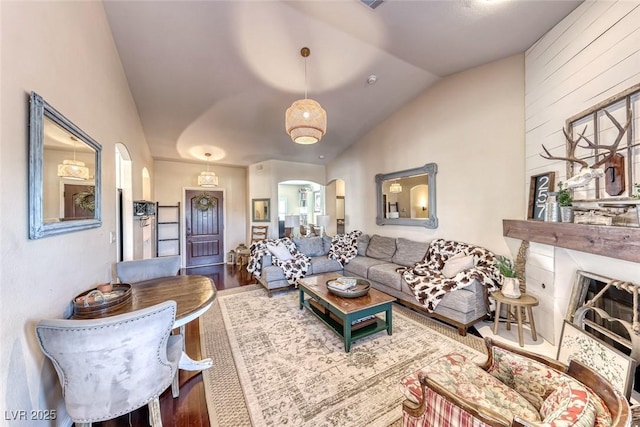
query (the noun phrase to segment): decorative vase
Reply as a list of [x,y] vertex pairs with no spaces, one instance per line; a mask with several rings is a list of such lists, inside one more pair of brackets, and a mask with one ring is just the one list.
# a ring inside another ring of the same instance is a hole
[[560,207],[561,217],[561,221],[564,223],[572,223],[573,221],[573,211],[572,206],[562,206]]
[[559,204],[556,202],[549,202],[545,203],[546,207],[545,222],[558,222],[560,214],[559,213],[560,209],[559,208]]
[[520,298],[521,294],[519,287],[519,278],[503,277],[502,287],[501,291],[504,296],[510,298]]

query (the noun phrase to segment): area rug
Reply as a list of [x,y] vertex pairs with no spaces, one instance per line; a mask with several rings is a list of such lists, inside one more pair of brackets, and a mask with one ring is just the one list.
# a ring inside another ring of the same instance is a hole
[[221,427],[234,426],[381,426],[400,425],[402,396],[397,384],[401,377],[416,370],[442,355],[453,351],[465,354],[471,360],[478,362],[485,360],[483,340],[475,336],[460,337],[454,329],[393,304],[393,336],[382,332],[355,342],[350,353],[345,353],[342,340],[308,311],[298,309],[298,292],[276,293],[271,299],[260,285],[220,292],[212,308],[200,319],[200,326],[203,357],[211,357],[214,361],[213,367],[203,372],[203,377],[211,425]]

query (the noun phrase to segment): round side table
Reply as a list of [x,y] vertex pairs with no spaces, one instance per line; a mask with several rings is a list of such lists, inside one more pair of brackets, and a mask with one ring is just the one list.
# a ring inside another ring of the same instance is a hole
[[[503,295],[499,290],[490,294],[496,300],[496,308],[493,334],[498,335],[498,329],[501,305],[505,305],[507,315],[506,320],[507,324],[506,329],[511,330],[511,319],[515,320],[518,327],[518,338],[520,347],[524,347],[523,331],[523,319],[522,312],[526,309],[528,321],[524,323],[528,323],[530,327],[533,341],[537,341],[537,335],[532,311],[532,307],[539,305],[538,299],[530,295],[523,293],[520,298],[509,298]],[[512,306],[515,312],[515,317],[511,310]]]

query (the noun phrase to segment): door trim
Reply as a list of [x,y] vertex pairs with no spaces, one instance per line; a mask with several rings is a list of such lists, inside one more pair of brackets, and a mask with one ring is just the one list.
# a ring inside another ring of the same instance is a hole
[[[181,243],[181,268],[186,268],[186,210],[186,192],[190,190],[193,191],[218,191],[223,193],[224,201],[222,210],[224,219],[223,226],[223,240],[222,244],[223,264],[225,263],[227,250],[227,230],[228,228],[226,224],[228,220],[227,211],[227,204],[226,189],[221,187],[204,188],[197,186],[190,187],[182,187],[181,204],[182,208],[180,213],[181,219],[181,227],[180,231]],[[193,266],[192,268],[203,267],[201,266]]]

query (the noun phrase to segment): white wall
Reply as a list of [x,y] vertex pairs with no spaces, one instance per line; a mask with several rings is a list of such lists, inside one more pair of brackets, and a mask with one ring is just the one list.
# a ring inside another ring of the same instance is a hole
[[[502,235],[502,218],[521,218],[524,214],[524,193],[521,184],[524,174],[524,55],[517,55],[444,78],[385,121],[328,166],[328,179],[343,179],[345,183],[346,232],[358,229],[367,233],[429,241],[437,237],[456,239],[483,246],[497,253],[508,253],[509,249]],[[434,161],[438,166],[436,192],[439,227],[434,230],[419,227],[376,225],[375,186],[374,175],[418,167]]]
[[[248,170],[244,167],[235,167],[211,165],[210,169],[218,175],[219,187],[211,189],[217,191],[224,190],[225,233],[224,252],[236,248],[239,243],[247,243],[246,225],[248,220],[247,190],[247,182],[246,175]],[[180,201],[183,214],[184,212],[183,188],[197,188],[197,176],[207,168],[205,164],[156,160],[154,166],[156,175],[152,177],[155,184],[154,200],[162,204],[173,205]],[[184,222],[181,241],[184,242]]]
[[[542,143],[557,155],[564,152],[565,141],[562,131],[566,119],[640,82],[640,1],[616,1],[586,1],[531,47],[525,54],[526,84],[526,174],[521,185],[527,192],[530,176],[549,171],[555,171],[559,180],[564,180],[566,176],[565,162],[553,162],[540,157]],[[586,270],[608,277],[640,283],[640,266],[635,263],[542,245],[532,245],[527,261],[527,291],[539,296],[541,304],[534,312],[537,327],[542,336],[554,343],[558,340],[576,270]]]
[[[108,26],[102,4],[97,2],[0,2],[1,64],[0,181],[2,185],[0,212],[0,280],[1,352],[0,405],[3,411],[18,410],[59,410],[59,417],[55,424],[61,425],[66,419],[57,378],[50,362],[46,361],[36,341],[34,327],[41,318],[59,318],[68,313],[72,297],[109,279],[116,252],[115,245],[109,243],[109,231],[115,231],[115,142],[123,142],[128,146],[134,159],[134,196],[141,197],[141,169],[145,166],[152,172],[151,158],[133,101]],[[28,94],[34,90],[74,123],[102,145],[103,225],[99,228],[36,240],[28,240],[27,166],[28,140]]]

